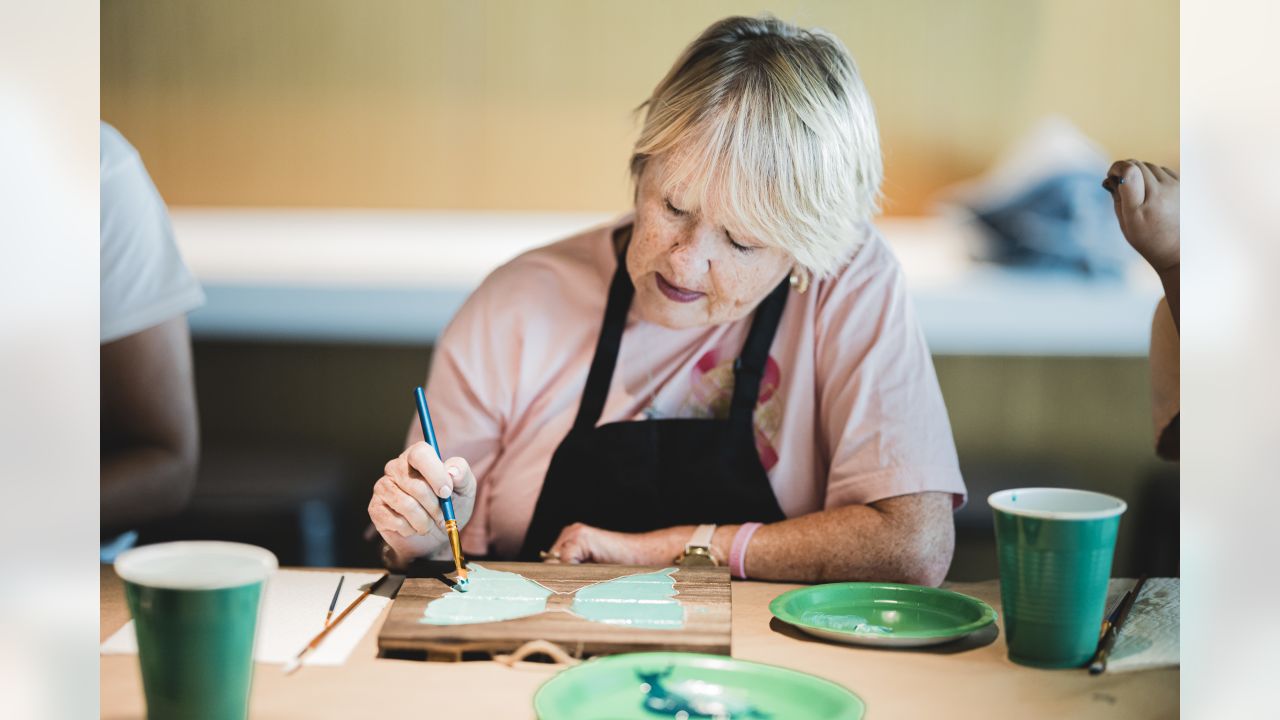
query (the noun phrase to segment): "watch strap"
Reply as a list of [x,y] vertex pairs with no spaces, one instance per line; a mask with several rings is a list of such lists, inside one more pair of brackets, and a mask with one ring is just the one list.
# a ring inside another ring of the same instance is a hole
[[685,546],[686,554],[695,548],[703,548],[710,551],[715,531],[717,527],[715,524],[702,524],[697,527]]

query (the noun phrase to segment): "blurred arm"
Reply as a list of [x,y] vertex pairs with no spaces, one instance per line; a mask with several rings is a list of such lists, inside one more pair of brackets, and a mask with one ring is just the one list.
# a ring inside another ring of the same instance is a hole
[[101,346],[101,523],[104,530],[124,529],[138,523],[177,513],[185,506],[194,489],[199,448],[198,427],[189,334],[185,315],[180,315],[161,324]]

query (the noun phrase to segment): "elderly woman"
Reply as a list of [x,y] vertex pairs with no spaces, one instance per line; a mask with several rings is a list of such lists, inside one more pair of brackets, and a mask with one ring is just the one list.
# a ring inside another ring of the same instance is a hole
[[680,560],[727,563],[736,577],[795,581],[878,580],[937,585],[947,573],[954,546],[953,512],[966,494],[940,389],[896,259],[870,224],[883,171],[873,108],[851,57],[834,36],[772,20],[735,17],[715,23],[687,48],[644,104],[645,122],[630,162],[635,188],[634,213],[604,227],[528,252],[493,272],[467,301],[439,340],[426,387],[445,450],[458,455],[441,462],[413,424],[405,452],[388,463],[368,507],[392,567],[422,556],[449,556],[437,497],[453,496],[468,556],[658,565]]

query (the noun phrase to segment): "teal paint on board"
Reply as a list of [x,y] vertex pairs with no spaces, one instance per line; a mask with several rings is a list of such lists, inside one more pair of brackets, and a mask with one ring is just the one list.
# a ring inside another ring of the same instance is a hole
[[670,567],[660,571],[627,576],[585,587],[576,592],[571,612],[591,621],[615,625],[655,629],[677,629],[684,626],[684,607],[675,598],[674,579],[672,575],[677,569]]
[[[570,612],[589,621],[649,629],[679,629],[684,627],[684,607],[676,598],[673,574],[678,568],[671,567],[660,571],[626,576],[587,586],[576,591]],[[420,622],[435,625],[454,625],[504,621],[538,614],[546,611],[547,601],[555,592],[517,573],[491,570],[473,562],[468,566],[471,583],[467,593],[454,589],[429,603]]]
[[468,566],[470,581],[468,591],[464,593],[456,589],[429,603],[420,622],[437,625],[469,624],[502,621],[539,614],[545,610],[547,601],[553,591],[516,573],[491,570],[471,562]]

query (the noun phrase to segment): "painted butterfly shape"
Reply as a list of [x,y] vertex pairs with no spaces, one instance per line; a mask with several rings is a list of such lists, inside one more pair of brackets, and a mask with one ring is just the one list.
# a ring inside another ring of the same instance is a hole
[[[585,586],[572,593],[574,598],[569,611],[589,621],[654,629],[678,629],[684,626],[684,607],[673,598],[676,594],[672,575],[678,568],[670,567],[656,572],[629,575]],[[428,603],[420,622],[435,625],[452,625],[496,622],[545,613],[548,599],[556,592],[517,573],[492,570],[472,562],[468,567],[471,587],[466,593],[454,590]]]

